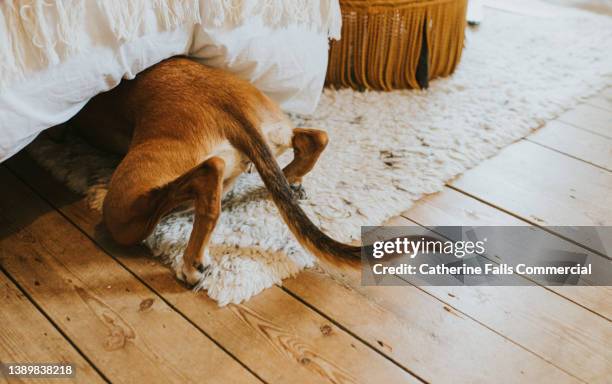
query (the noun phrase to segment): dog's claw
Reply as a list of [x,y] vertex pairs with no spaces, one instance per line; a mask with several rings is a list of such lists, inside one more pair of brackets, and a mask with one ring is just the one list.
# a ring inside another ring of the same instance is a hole
[[200,281],[203,279],[210,266],[208,265],[206,266],[202,264],[198,264],[191,268],[184,265],[180,270],[176,272],[176,276],[179,280],[184,282],[192,286],[196,285]]
[[307,199],[307,195],[305,190],[302,184],[291,184],[290,186],[293,193],[294,198],[298,200],[303,200]]
[[196,268],[199,273],[204,274],[208,267],[206,267],[202,264],[201,263],[197,265]]

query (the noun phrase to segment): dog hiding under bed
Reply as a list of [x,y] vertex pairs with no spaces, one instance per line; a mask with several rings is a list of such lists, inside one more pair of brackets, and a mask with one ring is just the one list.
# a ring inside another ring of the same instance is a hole
[[[100,148],[125,155],[113,174],[103,205],[103,222],[115,241],[124,245],[133,245],[141,242],[151,233],[162,217],[181,205],[193,202],[195,215],[193,227],[184,255],[182,272],[179,278],[192,285],[199,281],[209,265],[208,243],[220,215],[222,194],[230,189],[236,178],[252,164],[259,173],[282,217],[300,244],[324,262],[337,266],[357,266],[362,248],[337,242],[326,235],[309,220],[296,201],[303,192],[301,179],[313,168],[328,142],[327,133],[318,129],[295,128],[275,103],[249,83],[225,71],[208,67],[185,58],[171,58],[141,72],[134,80],[124,81],[112,90],[95,97],[68,123],[91,143]],[[291,147],[295,157],[283,170],[275,159]]]

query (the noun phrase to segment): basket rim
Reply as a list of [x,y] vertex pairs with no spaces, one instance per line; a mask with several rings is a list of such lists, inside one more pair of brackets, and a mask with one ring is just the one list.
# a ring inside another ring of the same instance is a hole
[[429,6],[462,1],[463,0],[339,0],[340,5],[343,12],[347,10],[344,8],[367,9],[368,11],[385,10],[391,10],[411,8],[429,7]]

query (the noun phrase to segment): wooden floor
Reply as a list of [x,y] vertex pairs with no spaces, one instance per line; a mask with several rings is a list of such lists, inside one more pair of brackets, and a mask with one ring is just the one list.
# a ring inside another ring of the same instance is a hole
[[[281,287],[273,287],[244,304],[220,308],[203,294],[194,294],[176,281],[171,272],[148,256],[145,248],[127,249],[115,246],[99,227],[100,215],[87,209],[84,201],[54,180],[23,153],[0,166],[0,296],[4,297],[0,314],[0,361],[37,362],[74,361],[80,382],[213,382],[318,383],[488,382],[612,383],[612,287],[360,287],[357,273],[352,287],[341,285],[316,270],[304,272]],[[392,223],[430,225],[612,225],[612,88],[567,112],[531,136],[512,145],[450,183],[443,192],[426,197]]]
[[[144,248],[127,249],[116,246],[99,226],[100,216],[88,209],[85,201],[51,178],[26,155],[20,154],[0,166],[0,362],[73,362],[77,367],[77,382],[150,383],[354,383],[518,383],[612,383],[612,287],[361,287],[356,273],[353,286],[341,285],[318,270],[310,270],[267,290],[246,303],[220,308],[203,294],[195,294],[176,281],[171,272],[150,257]],[[612,87],[582,104],[448,184],[444,191],[425,198],[389,224],[450,225],[612,225]],[[554,233],[570,242],[582,243],[570,233]]]

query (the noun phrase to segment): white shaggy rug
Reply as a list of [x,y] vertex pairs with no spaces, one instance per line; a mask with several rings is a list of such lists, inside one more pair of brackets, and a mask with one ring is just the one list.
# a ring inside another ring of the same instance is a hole
[[[468,31],[465,51],[460,67],[451,78],[434,81],[428,91],[400,91],[385,93],[326,90],[315,116],[300,121],[300,125],[324,128],[330,135],[330,145],[304,184],[309,197],[302,205],[313,221],[334,238],[344,241],[358,239],[361,225],[376,225],[406,210],[421,196],[441,190],[445,182],[496,153],[503,147],[525,136],[579,101],[612,83],[612,19],[572,10],[544,8],[528,15],[516,11],[516,1],[514,9],[503,11],[487,9],[485,22],[477,29]],[[221,305],[240,302],[313,264],[313,257],[302,250],[280,218],[256,173],[244,175],[223,201],[223,212],[213,237],[210,252],[214,260],[209,272],[196,288],[204,290]],[[50,141],[38,140],[29,148],[34,157],[72,188],[87,195],[92,206],[99,208],[105,192],[105,187],[117,160],[74,140],[60,146]],[[188,212],[173,214],[165,218],[146,242],[155,256],[160,257],[175,270],[181,269],[181,257],[191,229],[192,215]]]

